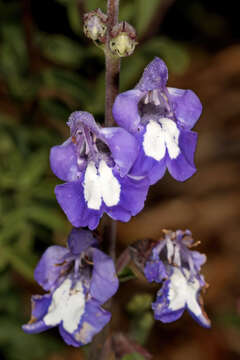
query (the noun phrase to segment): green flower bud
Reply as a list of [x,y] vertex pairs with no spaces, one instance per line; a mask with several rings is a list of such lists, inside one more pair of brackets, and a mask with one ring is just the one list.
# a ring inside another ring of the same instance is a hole
[[103,13],[100,9],[98,9],[91,12],[84,14],[84,25],[83,29],[86,36],[94,41],[99,41],[103,43],[105,42],[106,33],[107,27],[106,22],[107,24],[107,15]]
[[135,47],[137,43],[135,40],[136,38],[136,34],[135,30],[131,25],[126,22],[122,22],[114,26],[111,32],[111,37],[109,46],[113,54],[118,56],[121,57],[130,56],[134,51]]

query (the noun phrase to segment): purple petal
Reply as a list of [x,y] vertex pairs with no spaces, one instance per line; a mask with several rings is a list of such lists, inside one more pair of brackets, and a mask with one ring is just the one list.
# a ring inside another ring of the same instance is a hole
[[55,146],[51,148],[50,155],[50,165],[53,172],[58,178],[64,181],[72,181],[76,180],[79,176],[79,171],[77,163],[77,159],[75,151],[75,146],[70,138],[61,145]]
[[68,237],[68,246],[72,254],[76,255],[80,255],[83,251],[85,251],[90,247],[94,245],[97,245],[97,241],[94,237],[91,231],[82,229],[76,229],[74,227]]
[[123,222],[128,221],[131,216],[135,216],[137,214],[143,209],[144,205],[147,195],[149,187],[149,179],[145,178],[138,180],[126,176],[121,180],[119,180],[121,184],[121,191],[120,200],[117,206],[106,209],[107,214],[113,218],[113,219],[123,221]]
[[99,127],[95,121],[94,117],[90,113],[82,111],[76,111],[71,114],[67,123],[68,126],[70,127],[71,135],[75,135],[76,131],[83,125],[84,125],[88,128],[98,137],[100,128]]
[[59,327],[59,332],[66,344],[70,345],[71,346],[78,347],[82,345],[84,345],[75,340],[73,334],[68,333],[65,329],[64,329],[62,324],[60,324]]
[[151,171],[150,171],[148,176],[150,181],[150,185],[152,185],[154,184],[161,179],[164,175],[166,171],[166,159],[164,158],[158,162],[158,164],[153,167]]
[[162,280],[167,278],[167,274],[163,262],[159,260],[151,260],[147,262],[144,269],[144,273],[146,278],[149,282],[153,282],[154,281],[159,283],[163,281]]
[[181,151],[179,155],[176,159],[170,159],[168,155],[167,160],[167,167],[170,173],[176,180],[180,181],[184,181],[191,177],[196,171],[194,163],[194,154],[196,149],[197,139],[197,133],[190,131],[181,131],[179,138],[179,146]]
[[206,255],[204,254],[202,254],[197,251],[191,251],[191,254],[193,262],[195,267],[198,272],[200,271],[201,267],[206,261]]
[[40,260],[35,270],[34,275],[35,279],[44,290],[48,291],[54,288],[55,284],[61,273],[64,269],[68,267],[68,264],[63,264],[64,258],[68,253],[69,255],[69,250],[64,247],[60,246],[51,246],[45,251]]
[[[109,322],[111,318],[111,314],[107,311],[101,308],[101,307],[97,301],[91,300],[86,303],[86,307],[82,323],[79,329],[74,334],[74,338],[76,342],[77,340],[78,346],[88,344],[92,339],[94,335],[100,332],[105,325]],[[73,346],[77,346],[75,345],[73,344]]]
[[168,88],[168,97],[173,106],[174,113],[177,119],[180,123],[184,129],[189,130],[193,127],[199,118],[202,112],[202,105],[198,97],[193,91],[189,90],[184,90],[173,88]]
[[142,76],[139,82],[136,87],[136,89],[138,89],[142,91],[150,91],[156,89],[163,89],[166,85],[168,78],[168,70],[166,65],[163,60],[157,57],[155,57],[153,61],[148,64],[146,68],[145,68]]
[[140,122],[141,118],[138,109],[138,103],[146,93],[139,90],[131,90],[122,93],[117,96],[113,105],[112,112],[114,118],[118,125],[124,128],[130,132],[134,133],[138,130],[138,126]]
[[23,330],[27,333],[39,333],[49,329],[52,326],[47,326],[42,319],[47,312],[49,306],[51,302],[52,298],[50,294],[47,294],[42,296],[38,295],[32,296],[32,317],[29,323],[22,326]]
[[115,270],[114,264],[112,259],[101,251],[97,249],[92,250],[93,257],[93,261],[94,265],[90,287],[90,292],[93,298],[99,301],[100,305],[104,303],[111,297],[115,294],[118,288],[119,282]]
[[120,175],[123,176],[127,174],[132,166],[137,156],[138,152],[138,147],[136,139],[124,129],[115,127],[116,128],[105,128],[101,130],[101,134],[105,137],[107,143],[111,151],[113,157],[120,170]]
[[184,311],[185,307],[185,305],[179,309],[173,310],[169,307],[169,296],[170,284],[170,280],[166,280],[168,281],[165,281],[162,287],[158,293],[156,301],[152,304],[152,308],[154,312],[154,317],[155,319],[163,322],[163,323],[167,323],[175,321],[179,319],[182,315]]
[[55,191],[56,197],[61,207],[65,213],[68,219],[72,224],[73,226],[78,227],[83,227],[87,226],[92,230],[96,228],[103,213],[103,209],[95,210],[89,209],[84,198],[82,185],[80,181],[74,181],[76,182],[67,183],[56,186]]
[[[133,167],[131,168],[130,175],[137,176],[147,176],[151,177],[152,169],[160,163],[153,158],[146,155],[144,150],[143,147],[144,135],[146,131],[146,127],[144,127],[140,134],[137,136],[137,140],[139,144],[139,150],[138,155],[135,162],[134,163]],[[164,172],[166,168],[166,166],[165,165],[164,168]]]

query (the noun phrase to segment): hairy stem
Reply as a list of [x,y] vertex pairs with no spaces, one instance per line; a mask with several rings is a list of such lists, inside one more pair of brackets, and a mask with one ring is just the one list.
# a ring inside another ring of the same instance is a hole
[[106,69],[105,84],[106,88],[105,103],[105,126],[113,126],[114,122],[112,115],[112,108],[115,98],[118,93],[119,89],[119,83],[120,63],[120,59],[116,57],[113,57],[110,51],[109,47],[110,33],[113,26],[118,23],[119,0],[108,0],[107,7],[108,22],[107,25],[107,38],[105,54]]
[[[107,37],[105,53],[106,72],[105,79],[105,126],[114,126],[114,120],[112,114],[112,107],[119,90],[120,59],[112,56],[109,47],[110,33],[113,26],[118,23],[119,1],[121,0],[107,0],[107,13],[108,17],[107,30]],[[109,333],[109,326],[106,326],[94,339],[91,346],[89,354],[89,359],[94,360],[107,360],[108,356],[106,353],[106,347],[105,345],[107,341]],[[115,253],[116,241],[116,222],[108,217],[106,217],[105,220],[103,233],[104,245],[107,251],[114,261],[116,257]],[[110,311],[111,305],[111,300],[109,300],[105,307]]]

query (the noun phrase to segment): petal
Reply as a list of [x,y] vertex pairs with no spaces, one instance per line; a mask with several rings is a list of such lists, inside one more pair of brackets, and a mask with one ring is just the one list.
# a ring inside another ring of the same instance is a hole
[[202,105],[197,95],[193,91],[189,90],[184,90],[173,88],[168,88],[168,97],[173,106],[174,113],[176,118],[184,129],[189,130],[193,127],[199,118],[202,112]]
[[114,128],[105,128],[101,130],[101,134],[105,137],[107,143],[111,151],[114,160],[118,166],[120,170],[120,175],[123,176],[127,174],[132,166],[137,156],[138,152],[138,147],[136,139],[124,129],[116,127]]
[[139,145],[139,150],[138,155],[130,171],[130,175],[135,177],[144,176],[151,176],[152,169],[158,164],[158,161],[154,159],[154,158],[147,155],[143,146],[144,140],[146,135],[146,131],[147,131],[146,127],[147,126],[143,127],[141,132],[140,132],[136,138]]
[[63,264],[65,255],[69,254],[69,250],[64,247],[60,246],[51,246],[45,251],[40,260],[35,270],[34,275],[35,279],[44,290],[48,291],[52,289],[55,285],[62,271],[68,267],[68,264]]
[[79,176],[79,171],[77,163],[77,159],[75,151],[75,146],[71,140],[71,137],[66,142],[61,145],[55,146],[51,148],[50,155],[50,165],[53,172],[58,178],[64,181],[72,181],[76,180]]
[[134,90],[130,90],[122,93],[117,96],[113,105],[112,112],[114,118],[118,125],[124,128],[130,132],[133,133],[137,132],[138,128],[141,118],[138,109],[138,103],[146,93],[136,89]]
[[38,295],[32,296],[32,317],[29,323],[22,326],[23,330],[27,333],[39,333],[49,329],[52,326],[47,326],[43,320],[42,320],[48,309],[51,302],[52,298],[50,294],[47,294],[42,296]]
[[159,260],[150,260],[152,261],[148,261],[145,266],[144,271],[145,276],[149,282],[153,282],[154,281],[160,283],[165,278],[167,278],[167,274],[163,262]]
[[111,318],[111,314],[107,311],[101,308],[101,307],[97,301],[91,300],[87,302],[85,312],[82,323],[78,331],[74,333],[74,337],[75,341],[77,341],[79,345],[77,346],[88,344],[92,339],[94,335],[100,332],[105,325],[109,322]]
[[73,228],[71,232],[68,237],[68,246],[72,254],[76,255],[80,255],[83,251],[85,251],[90,247],[94,245],[97,245],[97,241],[94,237],[91,231],[82,229],[79,229]]
[[170,159],[168,155],[167,160],[167,167],[170,173],[176,180],[180,181],[184,181],[191,177],[196,171],[194,163],[194,154],[196,149],[197,139],[197,133],[190,131],[181,131],[179,138],[179,146],[181,151],[176,159]]
[[161,179],[164,175],[166,171],[166,160],[165,158],[161,160],[160,160],[157,165],[154,166],[150,172],[148,176],[150,181],[150,185],[152,185],[154,184]]
[[98,224],[103,212],[102,207],[98,210],[93,210],[88,208],[83,193],[83,187],[80,180],[76,182],[66,183],[61,185],[57,185],[55,189],[56,198],[72,225],[76,227],[83,227],[88,226],[92,230],[96,228]]
[[82,345],[84,345],[80,343],[74,339],[74,335],[69,333],[64,329],[62,324],[60,324],[59,327],[59,332],[66,344],[70,345],[71,346],[78,347]]
[[148,64],[146,68],[145,68],[142,76],[139,82],[136,87],[136,89],[138,89],[142,91],[150,91],[156,89],[163,89],[166,85],[168,78],[168,70],[166,65],[164,61],[157,57],[155,57],[153,61]]
[[74,135],[80,126],[84,125],[88,128],[98,137],[100,128],[95,121],[94,117],[88,112],[80,111],[76,111],[71,114],[67,123],[67,124],[70,128],[71,134]]
[[205,254],[201,254],[200,252],[196,251],[191,251],[191,254],[193,262],[195,267],[198,272],[200,271],[201,267],[206,261],[206,259],[207,259]]
[[90,287],[90,291],[91,295],[94,299],[98,300],[100,304],[104,303],[111,297],[115,294],[118,288],[119,284],[114,265],[113,260],[108,256],[101,251],[97,249],[93,249],[93,270],[91,282]]
[[[211,326],[211,322],[203,308],[203,304],[201,307],[200,305],[201,311],[197,315],[188,308],[188,310],[193,319],[200,325],[206,328],[210,328]],[[196,301],[200,301],[199,299]]]
[[134,179],[129,176],[119,179],[121,186],[121,191],[120,200],[117,206],[106,209],[107,214],[116,220],[124,221],[128,221],[131,216],[134,216],[142,210],[144,206],[144,203],[146,199],[149,187],[149,179],[145,178],[138,180]]
[[169,280],[165,281],[162,287],[158,292],[156,301],[152,304],[152,308],[154,311],[154,318],[163,322],[163,323],[167,323],[175,321],[179,319],[182,315],[184,311],[186,305],[185,298],[179,295],[179,290],[176,284],[176,291],[174,291],[172,282],[171,277]]

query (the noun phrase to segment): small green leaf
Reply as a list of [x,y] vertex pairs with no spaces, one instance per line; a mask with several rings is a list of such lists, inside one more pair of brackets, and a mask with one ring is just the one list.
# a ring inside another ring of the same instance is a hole
[[161,0],[135,0],[136,22],[136,28],[138,36],[142,35],[150,23],[152,18],[161,2]]
[[129,280],[134,279],[136,276],[135,275],[129,267],[125,267],[118,275],[119,281],[121,282],[125,282]]
[[141,48],[142,53],[150,59],[154,56],[158,56],[163,58],[166,62],[170,70],[175,73],[181,73],[186,70],[188,66],[190,61],[188,53],[186,49],[180,44],[165,37],[158,37],[150,40],[145,44]]
[[47,59],[51,60],[57,64],[64,65],[76,68],[80,67],[81,63],[84,58],[84,54],[87,52],[76,42],[63,35],[41,35],[38,41],[40,49]]
[[127,306],[127,310],[132,313],[134,314],[139,313],[141,313],[150,309],[151,307],[152,299],[153,301],[152,295],[146,293],[144,294],[138,294],[133,297],[130,301]]
[[141,355],[141,354],[134,352],[135,353],[128,354],[122,357],[121,360],[145,360],[144,356]]

